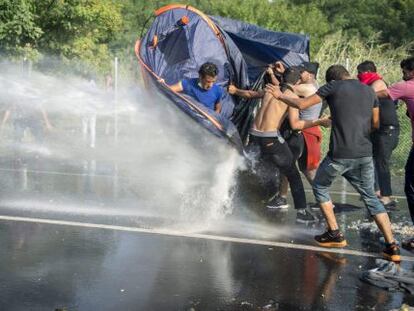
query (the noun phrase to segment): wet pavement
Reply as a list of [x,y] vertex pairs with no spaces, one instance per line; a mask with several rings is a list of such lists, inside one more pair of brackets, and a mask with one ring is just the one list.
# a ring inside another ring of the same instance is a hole
[[[338,251],[328,252],[315,246],[311,237],[322,230],[323,224],[316,226],[296,225],[294,210],[278,213],[266,211],[258,196],[239,187],[234,200],[233,213],[224,218],[204,222],[188,222],[154,210],[153,206],[141,205],[131,188],[132,181],[109,163],[75,161],[71,164],[31,159],[3,158],[0,163],[1,183],[0,231],[2,268],[0,268],[0,299],[2,310],[254,310],[389,310],[398,308],[404,303],[414,306],[414,297],[403,292],[389,292],[360,281],[361,272],[375,267],[375,257],[381,249],[379,234],[369,226],[362,231],[357,221],[366,219],[365,211],[359,199],[341,180],[334,187],[337,217],[350,245],[344,252]],[[399,200],[399,211],[392,212],[391,217],[403,227],[408,218],[404,199]],[[414,257],[404,250],[405,260],[401,266],[412,271]],[[312,201],[310,192],[307,197]]]
[[357,256],[347,256],[317,252],[267,247],[263,246],[125,232],[19,222],[2,221],[0,225],[2,248],[0,255],[2,259],[0,299],[4,310],[53,310],[58,308],[69,310],[256,310],[273,302],[276,310],[366,310],[371,307],[377,310],[388,310],[401,304],[414,302],[412,298],[402,293],[390,293],[358,281],[360,271],[374,266],[374,259]]

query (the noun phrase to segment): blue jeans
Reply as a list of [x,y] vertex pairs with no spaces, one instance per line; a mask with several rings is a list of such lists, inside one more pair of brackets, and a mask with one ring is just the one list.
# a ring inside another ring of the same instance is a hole
[[372,157],[366,157],[354,159],[333,159],[328,156],[326,156],[318,168],[313,184],[313,191],[317,202],[321,204],[332,200],[329,195],[329,189],[332,183],[338,175],[342,175],[355,189],[360,195],[371,215],[375,215],[386,212],[386,211],[383,205],[377,197],[374,190],[374,167]]
[[405,167],[405,192],[410,213],[412,220],[414,224],[414,144],[411,150]]

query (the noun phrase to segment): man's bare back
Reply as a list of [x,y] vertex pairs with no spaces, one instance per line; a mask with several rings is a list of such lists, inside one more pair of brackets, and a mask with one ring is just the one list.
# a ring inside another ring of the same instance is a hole
[[[286,104],[281,101],[276,99],[270,94],[267,92],[263,99],[262,104],[258,112],[254,121],[253,128],[255,130],[263,132],[277,131],[280,127],[287,115],[288,107]],[[297,97],[294,93],[287,89],[284,93],[289,96],[293,97]]]

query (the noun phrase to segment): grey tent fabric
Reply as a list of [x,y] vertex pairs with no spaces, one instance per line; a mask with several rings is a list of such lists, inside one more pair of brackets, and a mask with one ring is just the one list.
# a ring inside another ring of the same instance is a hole
[[361,276],[361,280],[378,287],[390,291],[406,291],[411,294],[414,294],[414,272],[405,270],[399,265],[395,263],[380,259],[377,259],[376,262],[377,267],[373,269],[363,272]]

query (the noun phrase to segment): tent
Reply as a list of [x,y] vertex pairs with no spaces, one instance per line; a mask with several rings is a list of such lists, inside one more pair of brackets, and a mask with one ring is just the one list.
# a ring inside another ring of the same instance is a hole
[[221,17],[211,17],[190,6],[174,4],[162,7],[155,12],[155,19],[145,35],[135,44],[135,52],[144,73],[148,87],[163,94],[174,104],[208,130],[217,136],[225,138],[240,148],[247,134],[247,128],[251,122],[253,105],[223,92],[222,105],[222,112],[218,114],[208,109],[194,99],[181,93],[174,92],[169,86],[176,83],[184,78],[198,78],[198,68],[207,61],[215,63],[219,69],[217,83],[225,89],[231,81],[240,88],[248,88],[254,84],[258,86],[267,64],[280,60],[287,66],[298,65],[309,60],[309,36],[269,31],[254,25]]

